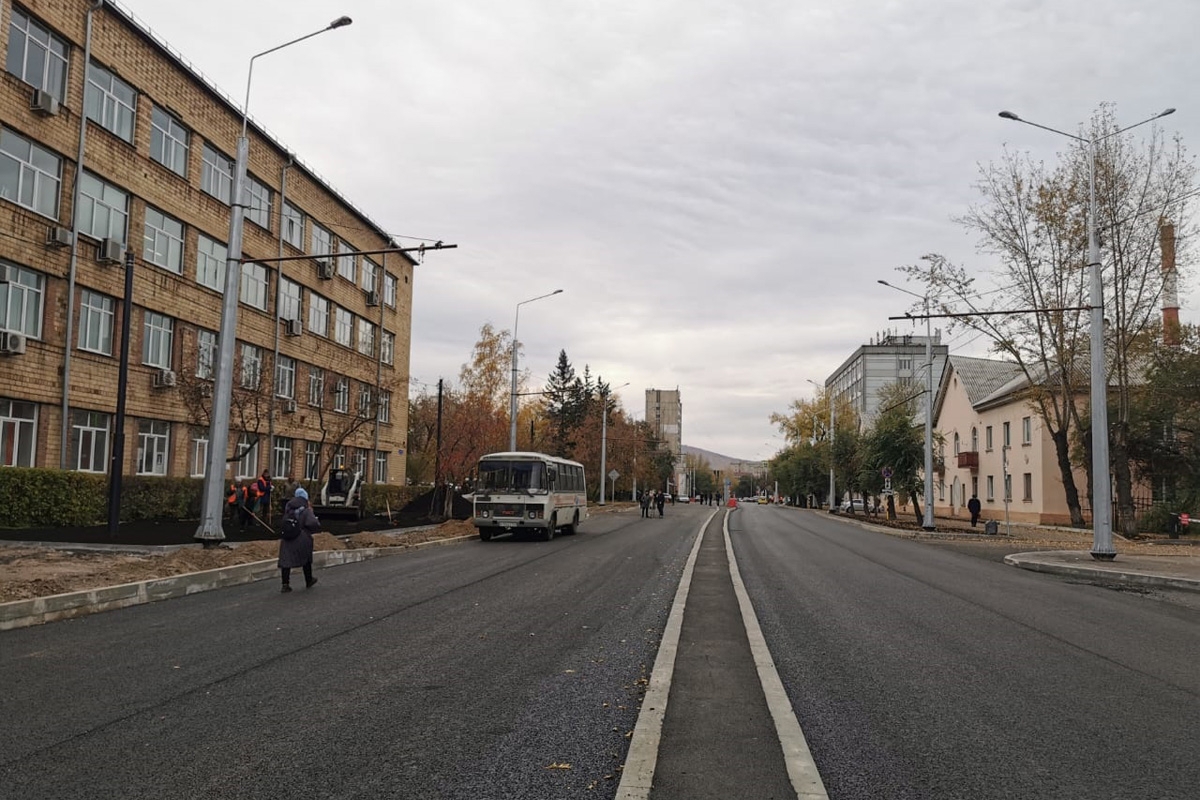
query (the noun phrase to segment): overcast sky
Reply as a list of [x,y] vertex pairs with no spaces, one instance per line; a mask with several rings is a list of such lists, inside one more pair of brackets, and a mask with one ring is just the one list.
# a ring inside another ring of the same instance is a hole
[[[250,113],[376,222],[394,234],[444,240],[460,249],[429,255],[416,272],[411,376],[423,385],[456,378],[485,322],[511,331],[517,303],[561,287],[563,294],[521,307],[518,333],[534,385],[542,384],[564,348],[574,365],[619,386],[623,405],[641,419],[645,387],[682,390],[684,443],[740,458],[768,458],[782,444],[767,418],[813,388],[878,331],[924,332],[886,318],[908,311],[910,299],[875,282],[904,283],[894,269],[940,251],[986,279],[992,265],[953,218],[974,202],[978,164],[998,160],[1005,145],[1053,162],[1068,140],[996,117],[1001,109],[1071,132],[1102,102],[1114,102],[1123,125],[1178,106],[1162,127],[1200,148],[1200,110],[1192,84],[1200,72],[1200,4],[1193,0],[686,0],[205,0],[123,0],[131,11],[240,103],[250,56],[349,14],[355,23],[256,61]],[[950,336],[951,352],[985,356],[978,341]],[[1191,282],[1183,284],[1184,320],[1199,321]]]

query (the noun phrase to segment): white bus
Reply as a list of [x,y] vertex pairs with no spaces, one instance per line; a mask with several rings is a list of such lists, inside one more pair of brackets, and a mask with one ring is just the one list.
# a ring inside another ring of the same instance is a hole
[[487,542],[496,534],[535,531],[543,541],[550,541],[558,529],[567,535],[576,533],[579,523],[587,518],[586,484],[583,464],[536,452],[502,452],[482,456],[478,466],[478,479],[474,497],[473,523],[478,528],[480,539]]

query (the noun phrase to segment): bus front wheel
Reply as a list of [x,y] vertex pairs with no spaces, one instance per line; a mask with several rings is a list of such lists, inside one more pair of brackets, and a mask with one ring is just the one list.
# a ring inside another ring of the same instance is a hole
[[578,517],[578,512],[575,512],[572,523],[569,525],[564,527],[562,531],[564,535],[573,535],[577,533],[579,520]]
[[553,539],[557,526],[557,517],[556,514],[551,516],[549,523],[542,533],[542,540],[548,542]]
[[480,527],[478,531],[479,537],[483,542],[487,542],[491,540],[493,536],[493,531],[488,527]]

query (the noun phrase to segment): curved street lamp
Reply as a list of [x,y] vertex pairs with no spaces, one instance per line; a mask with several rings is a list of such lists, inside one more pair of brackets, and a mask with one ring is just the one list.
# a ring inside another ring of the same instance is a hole
[[601,492],[600,499],[598,505],[602,506],[606,505],[605,495],[606,465],[607,417],[608,415],[608,398],[612,392],[629,385],[629,381],[616,387],[609,388],[608,391],[601,393],[602,407],[602,432],[601,451],[600,470]]
[[557,289],[552,292],[516,303],[512,342],[510,410],[510,451],[516,451],[517,423],[517,395],[518,357],[518,349],[517,330],[519,319],[519,306],[562,293],[563,289]]

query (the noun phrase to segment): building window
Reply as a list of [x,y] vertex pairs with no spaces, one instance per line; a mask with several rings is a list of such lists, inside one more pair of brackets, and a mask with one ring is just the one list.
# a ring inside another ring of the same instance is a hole
[[1005,421],[1002,425],[1002,444],[1006,447],[1011,446],[1011,439],[1010,422]]
[[6,66],[7,71],[33,86],[47,92],[61,101],[65,96],[65,85],[68,63],[68,44],[14,5],[11,10],[11,17]]
[[81,290],[78,347],[83,350],[112,356],[112,340],[115,317],[115,301],[111,298],[86,288]]
[[1008,474],[1004,474],[1004,493],[1006,502],[1012,502],[1012,476]]
[[985,442],[986,450],[990,452],[993,448],[993,427],[989,425],[985,427]]
[[897,362],[898,371],[903,372],[911,372],[912,368],[912,356],[899,356]]
[[205,142],[202,152],[201,190],[228,205],[232,196],[232,192],[234,169],[234,161],[230,159]]
[[138,428],[138,445],[136,474],[141,475],[152,475],[165,476],[167,472],[169,445],[170,423],[164,421],[148,420],[140,420]]
[[301,302],[302,292],[300,284],[280,276],[279,297],[277,312],[279,318],[289,320],[300,320],[302,316]]
[[282,204],[282,232],[284,240],[299,250],[303,250],[304,220],[304,213],[285,200]]
[[956,431],[953,438],[953,447],[954,455],[958,456],[960,452],[960,439],[959,435]]
[[339,445],[340,446],[335,447],[331,459],[331,467],[340,469],[345,467],[345,448]]
[[258,390],[261,379],[263,352],[260,347],[243,342],[240,346],[241,358],[241,367],[240,382],[242,388],[250,390]]
[[348,413],[349,405],[349,380],[345,377],[339,377],[336,382],[334,392],[334,402],[333,407],[335,411],[342,413]]
[[100,239],[114,239],[122,243],[126,241],[128,217],[128,193],[84,171],[80,177],[80,205],[77,217],[79,232]]
[[245,214],[247,219],[264,228],[269,230],[273,201],[273,193],[271,189],[257,180],[249,173],[246,177],[246,186],[247,200]]
[[326,298],[310,293],[310,303],[308,325],[308,330],[322,337],[328,337],[329,315],[329,302]]
[[353,253],[353,247],[348,243],[338,238],[337,245],[337,274],[342,277],[353,283],[356,281],[356,257]]
[[945,482],[940,480],[938,484],[939,494],[938,500],[944,503],[945,499]]
[[376,451],[375,455],[374,478],[375,483],[387,483],[388,479],[388,451]]
[[37,340],[41,338],[45,287],[45,277],[40,273],[16,265],[0,262],[0,330],[22,333]]
[[328,257],[332,252],[332,235],[328,230],[314,223],[312,226],[311,249],[310,254],[316,257]]
[[143,364],[161,369],[170,369],[172,364],[173,334],[174,319],[147,309],[144,313],[143,349]]
[[269,279],[267,269],[263,264],[252,262],[242,264],[242,279],[240,299],[242,303],[266,311],[267,303]]
[[317,407],[323,406],[324,388],[324,371],[320,368],[314,366],[309,369],[309,391],[308,402],[310,406]]
[[353,452],[351,459],[354,471],[361,476],[366,476],[367,451],[360,449]]
[[272,452],[272,464],[273,474],[277,476],[290,476],[292,472],[293,440],[287,437],[275,436]]
[[147,206],[145,215],[144,234],[144,248],[143,257],[146,261],[157,265],[177,274],[182,274],[183,240],[183,223],[167,215],[155,208]]
[[986,478],[986,499],[989,503],[994,501],[994,476],[988,475]]
[[978,497],[978,476],[971,476],[971,493],[972,497]]
[[383,363],[390,365],[394,364],[395,344],[395,335],[386,331],[381,331],[381,351],[380,355]]
[[318,442],[305,442],[305,456],[304,479],[310,481],[316,481],[320,476],[320,453],[321,447]]
[[223,293],[227,258],[227,246],[202,234],[198,235],[196,280],[199,284]]
[[384,301],[387,306],[395,308],[397,300],[397,281],[396,277],[390,274],[385,274],[384,281]]
[[206,380],[212,380],[214,376],[214,366],[216,361],[218,340],[218,333],[205,329],[198,329],[197,334],[197,360],[196,377]]
[[208,431],[198,428],[193,430],[191,444],[190,477],[204,477],[207,471],[208,451],[209,444]]
[[971,452],[978,452],[978,435],[977,428],[972,427],[971,432]]
[[34,455],[36,447],[37,408],[34,403],[0,399],[0,467],[34,467]]
[[259,438],[248,433],[243,433],[238,437],[237,450],[236,479],[258,478],[258,460]]
[[76,471],[102,473],[107,471],[110,416],[109,414],[79,410],[73,410],[71,415],[72,423],[70,446],[72,457],[71,469]]
[[362,354],[371,357],[375,355],[375,326],[371,323],[364,319],[360,319],[358,323],[358,351]]
[[150,157],[182,177],[186,177],[188,156],[190,144],[190,132],[176,119],[167,112],[157,106],[152,107]]
[[276,364],[275,372],[276,388],[275,392],[278,397],[289,399],[294,399],[295,395],[296,371],[296,360],[290,357],[280,355]]
[[390,404],[391,392],[381,390],[379,394],[378,411],[378,421],[381,423],[390,423]]
[[365,384],[360,384],[360,391],[358,400],[357,413],[360,418],[367,419],[371,417],[372,386]]
[[335,341],[340,344],[349,347],[352,342],[353,316],[348,310],[338,307],[335,310]]
[[1033,499],[1033,492],[1032,473],[1023,473],[1023,500],[1030,503]]
[[1022,419],[1022,445],[1030,445],[1032,441],[1032,419],[1029,415]]
[[7,129],[0,131],[0,197],[56,220],[58,216],[62,169],[61,159],[42,147]]
[[127,142],[133,143],[137,92],[128,84],[105,69],[93,63],[88,66],[88,77],[85,100],[85,112],[87,117]]
[[372,292],[377,291],[377,279],[379,267],[369,259],[364,257],[362,261],[362,287],[365,291]]

